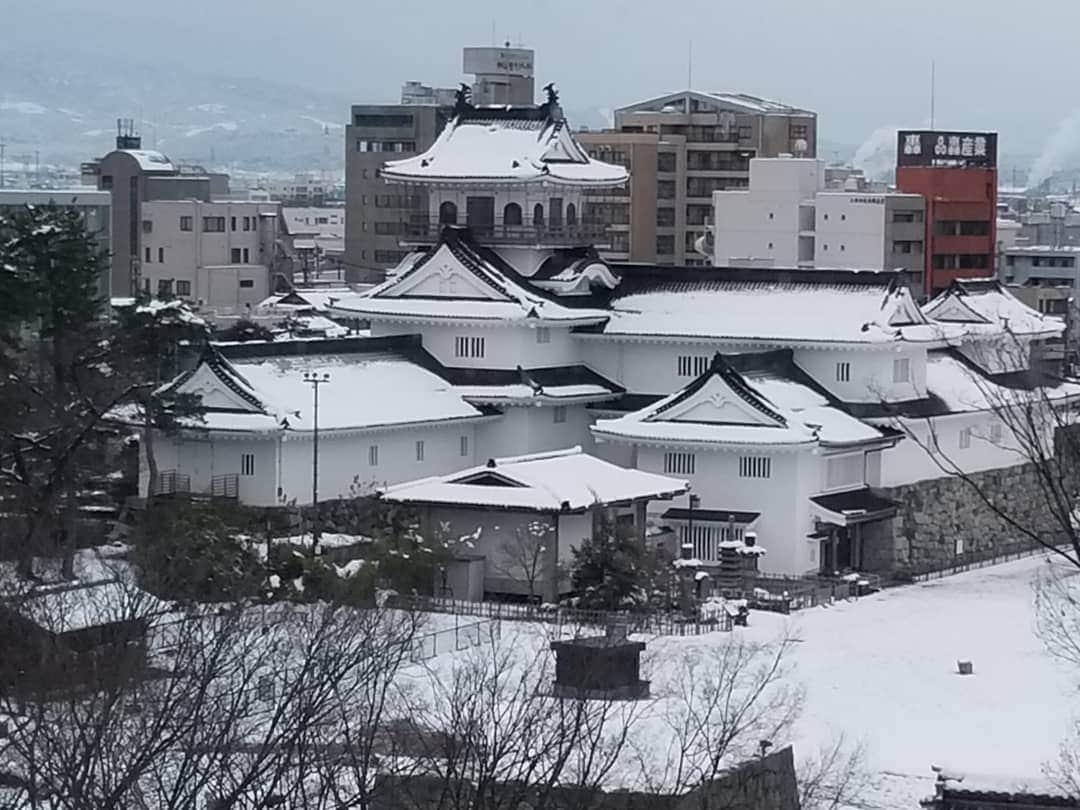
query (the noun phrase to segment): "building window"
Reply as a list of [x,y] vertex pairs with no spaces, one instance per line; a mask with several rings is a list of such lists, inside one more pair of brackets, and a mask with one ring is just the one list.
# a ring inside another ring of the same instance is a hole
[[507,226],[521,226],[523,222],[522,215],[522,210],[519,204],[515,202],[510,202],[504,207],[503,216],[503,224]]
[[255,473],[255,458],[254,454],[241,454],[241,474],[245,476],[253,476]]
[[676,198],[676,185],[674,181],[668,180],[662,180],[657,182],[657,198],[669,200]]
[[535,203],[533,210],[533,223],[534,227],[542,227],[544,223],[544,209],[542,203]]
[[180,231],[193,231],[193,216],[181,216],[179,219],[179,227]]
[[673,152],[659,152],[657,155],[657,172],[672,173],[676,171],[676,154]]
[[144,249],[144,263],[151,263],[152,250],[150,246],[146,246]]
[[237,217],[233,216],[230,219],[230,230],[234,232],[237,230]]
[[670,255],[675,253],[675,241],[673,235],[658,235],[656,238],[656,253],[659,255]]
[[553,409],[553,421],[557,424],[565,423],[567,420],[567,406],[555,406]]
[[675,225],[675,209],[668,207],[661,207],[656,210],[657,217],[656,224],[659,227],[671,227]]
[[249,289],[254,287],[254,280],[250,279],[245,279],[239,281],[239,287],[243,289]]
[[846,214],[842,213],[840,217],[841,221],[846,221]]
[[464,457],[469,455],[469,437],[466,435],[462,435],[460,438],[460,455]]
[[369,447],[368,460],[369,466],[373,467],[378,466],[379,460],[379,449],[378,445],[370,445]]
[[1003,424],[999,421],[995,420],[990,427],[989,441],[993,444],[1000,445],[1003,439]]
[[101,175],[101,190],[110,190],[113,188],[113,184],[114,180],[112,175]]
[[536,344],[548,344],[551,340],[551,334],[550,327],[543,326],[536,328]]
[[242,259],[244,264],[249,264],[249,248],[244,247],[242,251]]
[[898,210],[893,212],[892,222],[896,223],[923,223],[923,212],[919,210]]
[[142,232],[145,234],[151,234],[153,231],[153,225],[152,220],[142,220]]
[[771,212],[768,215],[768,219],[770,220],[774,220],[774,214],[775,213]]
[[251,231],[254,220],[254,217],[243,217],[242,227],[244,231]]
[[745,456],[739,458],[739,476],[742,478],[754,478],[765,479],[771,477],[771,457]]
[[416,461],[420,462],[424,461],[425,445],[424,440],[417,440],[415,443],[416,457]]
[[687,475],[691,475],[695,474],[696,462],[695,454],[684,452],[666,452],[664,455],[664,473],[670,474]]
[[158,262],[163,264],[164,260],[164,248],[159,246],[158,251]]
[[455,337],[455,357],[462,358],[483,358],[485,355],[485,338],[481,337],[461,336]]
[[850,362],[841,362],[836,363],[835,374],[837,382],[849,382],[850,378],[851,366]]
[[203,232],[225,232],[225,217],[203,217]]
[[968,449],[971,445],[972,432],[970,427],[966,427],[960,430],[958,444],[960,449]]
[[568,203],[566,207],[565,218],[566,225],[571,226],[577,226],[577,206],[573,203]]
[[446,224],[453,225],[457,224],[458,214],[458,210],[456,204],[451,201],[443,201],[439,207],[439,224]]
[[160,279],[158,282],[158,298],[167,298],[172,296],[172,280]]
[[905,358],[894,358],[893,365],[893,383],[905,383],[910,381],[910,358]]
[[677,374],[681,377],[698,377],[705,373],[708,369],[709,359],[707,355],[687,355],[677,357]]
[[240,248],[231,248],[231,264],[241,264],[242,252]]
[[191,296],[191,281],[178,280],[176,283],[176,294],[179,296]]

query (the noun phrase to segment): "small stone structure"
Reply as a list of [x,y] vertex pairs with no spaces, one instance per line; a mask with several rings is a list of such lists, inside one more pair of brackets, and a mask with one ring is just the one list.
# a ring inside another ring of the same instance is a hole
[[625,627],[611,627],[605,636],[588,637],[552,642],[549,647],[556,653],[556,671],[553,691],[556,696],[574,699],[641,699],[649,696],[649,681],[640,679],[640,656],[646,645],[642,642],[628,641]]

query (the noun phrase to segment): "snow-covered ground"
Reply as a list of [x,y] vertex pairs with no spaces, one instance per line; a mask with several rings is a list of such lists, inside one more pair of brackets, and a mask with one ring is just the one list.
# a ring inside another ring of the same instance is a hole
[[[801,639],[792,656],[796,676],[807,688],[806,708],[797,728],[797,750],[808,752],[839,732],[867,743],[870,766],[883,776],[877,801],[884,807],[917,807],[916,800],[932,793],[931,763],[956,770],[1027,778],[1040,776],[1044,763],[1055,758],[1070,721],[1080,710],[1077,692],[1080,676],[1050,658],[1034,631],[1033,585],[1038,571],[1049,564],[1040,556],[902,588],[892,589],[861,600],[798,613],[789,618],[755,612],[745,633],[762,642],[789,631]],[[667,639],[649,646],[673,648],[696,643],[724,643],[721,636],[698,639]],[[974,676],[957,675],[957,659],[972,660]]]
[[[1049,564],[1039,556],[888,591],[855,601],[784,616],[753,611],[749,628],[697,637],[648,639],[643,677],[652,679],[654,696],[663,693],[673,665],[688,648],[725,644],[742,633],[749,640],[768,642],[789,634],[799,639],[788,660],[794,667],[793,677],[806,687],[806,705],[795,730],[796,755],[810,754],[842,732],[849,742],[864,741],[877,785],[869,800],[883,808],[911,808],[934,791],[931,765],[944,765],[953,771],[1011,777],[1018,783],[1040,777],[1045,763],[1054,759],[1072,718],[1080,714],[1079,675],[1050,658],[1034,630],[1034,582],[1039,570]],[[501,635],[535,654],[544,656],[551,627],[503,622]],[[443,654],[429,665],[440,671],[452,665],[453,654]],[[974,675],[957,675],[957,659],[972,660]],[[432,627],[452,626],[450,617],[439,617]]]

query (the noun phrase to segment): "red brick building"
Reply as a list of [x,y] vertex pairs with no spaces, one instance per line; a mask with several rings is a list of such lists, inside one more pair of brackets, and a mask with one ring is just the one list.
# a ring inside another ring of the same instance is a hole
[[926,202],[924,222],[924,292],[929,298],[946,288],[956,279],[993,276],[996,247],[996,206],[997,200],[996,133],[960,132],[901,131],[898,135],[898,152],[896,183],[898,191],[921,194]]

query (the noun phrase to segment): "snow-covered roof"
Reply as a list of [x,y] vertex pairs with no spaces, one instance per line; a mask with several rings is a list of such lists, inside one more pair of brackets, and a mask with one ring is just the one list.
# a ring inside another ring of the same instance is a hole
[[256,311],[291,311],[307,309],[326,310],[339,299],[346,296],[351,296],[370,288],[375,285],[357,285],[353,287],[321,287],[313,289],[298,288],[286,293],[280,293],[272,295],[260,302],[256,307]]
[[481,417],[484,412],[466,401],[460,393],[438,375],[391,351],[354,354],[250,357],[231,362],[216,353],[206,356],[197,368],[174,383],[180,392],[201,394],[205,412],[200,428],[223,431],[275,431],[284,428],[294,431],[313,430],[313,387],[303,379],[306,373],[330,376],[320,393],[319,430],[366,430]]
[[160,152],[152,150],[132,149],[120,150],[135,160],[143,172],[176,173],[177,169],[170,159]]
[[[721,110],[754,114],[775,114],[786,115],[797,114],[814,115],[809,111],[776,101],[744,93],[728,91],[705,91],[689,89],[641,101],[619,109],[618,113],[647,112],[664,112],[665,108],[692,100],[713,105]],[[686,112],[676,108],[676,112]],[[701,109],[702,113],[708,109]]]
[[599,308],[568,306],[550,293],[538,290],[495,252],[475,243],[464,229],[445,228],[439,243],[410,267],[365,293],[342,297],[334,303],[333,310],[344,316],[358,316],[372,320],[439,322],[496,322],[527,321],[539,324],[547,322],[568,326],[592,324],[607,318],[608,312]]
[[635,470],[623,468],[584,453],[579,446],[564,450],[491,460],[487,464],[444,476],[437,476],[387,487],[381,495],[389,501],[408,503],[429,503],[464,506],[491,507],[561,512],[584,510],[596,505],[606,505],[640,500],[675,497],[688,491],[687,481]]
[[455,115],[432,145],[421,155],[386,163],[381,174],[386,180],[405,182],[467,184],[524,184],[596,187],[624,185],[629,178],[626,168],[592,159],[575,140],[557,105],[549,103],[536,107],[473,107],[467,104],[459,106]]
[[625,274],[611,305],[611,318],[599,331],[606,335],[632,338],[711,339],[750,344],[794,345],[811,343],[890,344],[906,342],[933,343],[943,340],[943,330],[923,316],[907,288],[895,282],[893,274],[860,273],[852,271],[783,271],[736,269],[688,271],[669,281],[659,271],[641,279]]
[[950,287],[925,305],[922,310],[928,317],[941,322],[961,325],[965,334],[975,336],[993,336],[1008,333],[1017,336],[1036,338],[1058,336],[1065,330],[1065,323],[1061,318],[1041,313],[1022,302],[995,279],[955,280]]
[[636,441],[684,444],[704,444],[793,447],[822,444],[840,446],[882,441],[888,438],[880,430],[830,405],[825,396],[802,383],[767,372],[739,373],[718,353],[708,370],[685,388],[642,409],[618,418],[597,420],[592,429],[597,437]]
[[939,399],[950,413],[958,413],[999,409],[1006,406],[1049,400],[1053,401],[1080,397],[1080,382],[1039,376],[1034,371],[1003,375],[989,375],[978,369],[976,365],[955,350],[927,352],[926,383],[928,393]]

